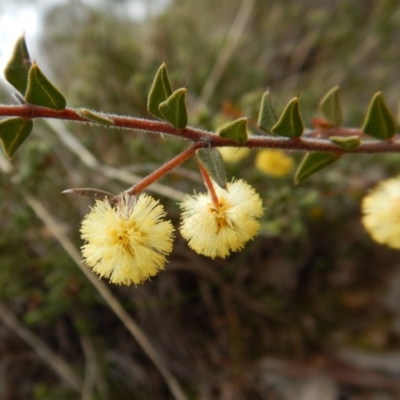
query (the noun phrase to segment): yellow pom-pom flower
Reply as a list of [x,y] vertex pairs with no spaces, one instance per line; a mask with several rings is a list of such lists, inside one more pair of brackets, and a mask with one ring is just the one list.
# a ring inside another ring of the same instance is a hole
[[82,254],[87,264],[98,274],[102,277],[109,278],[111,283],[129,285],[133,283],[138,284],[155,275],[163,268],[166,261],[166,255],[172,251],[174,229],[170,221],[163,220],[165,213],[163,206],[150,196],[141,193],[137,198],[126,196],[114,207],[106,200],[98,201],[83,221],[81,229],[81,236],[86,242],[82,247]]
[[260,150],[257,154],[255,162],[255,165],[258,170],[264,174],[269,175],[275,177],[285,177],[292,171],[293,167],[293,159],[282,151],[274,149],[266,149],[264,150]]
[[214,204],[209,193],[185,197],[180,206],[182,213],[182,219],[180,229],[182,235],[188,242],[189,247],[199,254],[213,258],[218,257],[225,258],[232,252],[240,251],[247,242],[256,236],[260,228],[259,219],[263,214],[262,200],[253,188],[241,179],[227,184],[227,191],[214,184],[215,192],[218,198],[218,205]]
[[382,182],[362,200],[362,210],[363,214],[362,221],[366,229],[370,233],[374,240],[380,243],[396,249],[400,249],[400,176]]

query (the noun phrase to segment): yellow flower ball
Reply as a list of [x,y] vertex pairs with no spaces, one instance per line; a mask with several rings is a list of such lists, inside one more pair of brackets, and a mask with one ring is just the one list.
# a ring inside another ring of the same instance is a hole
[[247,157],[250,152],[250,149],[246,147],[220,147],[218,149],[222,156],[225,162],[235,164],[233,163],[237,163],[246,157]]
[[260,225],[259,220],[263,213],[262,201],[260,197],[252,187],[242,180],[238,180],[227,184],[227,191],[214,184],[215,191],[219,200],[217,207],[213,202],[209,194],[201,194],[185,197],[180,206],[182,211],[180,231],[182,235],[188,242],[189,247],[198,253],[212,258],[219,257],[224,258],[237,251],[243,249],[245,244],[256,236],[259,231]]
[[174,229],[170,221],[163,220],[165,213],[164,208],[155,199],[145,194],[140,194],[134,202],[132,197],[127,196],[113,208],[107,200],[98,201],[82,222],[81,235],[86,242],[82,247],[82,254],[87,264],[98,274],[102,277],[109,278],[111,283],[129,285],[133,283],[138,284],[155,275],[163,268],[166,261],[166,255],[172,251]]
[[270,149],[266,149],[264,150],[260,150],[257,154],[255,162],[255,165],[258,170],[264,174],[269,175],[275,177],[284,177],[288,175],[292,171],[294,162],[292,158],[280,150]]
[[400,176],[382,182],[362,200],[362,210],[363,214],[362,221],[366,229],[370,234],[374,240],[380,243],[396,249],[400,249]]

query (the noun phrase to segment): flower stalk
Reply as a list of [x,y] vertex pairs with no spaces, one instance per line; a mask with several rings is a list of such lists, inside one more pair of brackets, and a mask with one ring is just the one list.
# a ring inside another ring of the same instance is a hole
[[213,184],[211,179],[207,171],[202,165],[199,161],[198,165],[203,178],[205,184],[208,190],[211,200],[215,207],[219,207],[219,200]]
[[114,202],[118,202],[121,197],[125,194],[132,196],[136,195],[140,193],[146,188],[164,176],[169,172],[187,160],[194,155],[195,151],[202,146],[199,144],[194,144],[188,148],[164,164],[159,168],[151,173],[136,184],[132,186],[120,195],[114,197],[111,201]]

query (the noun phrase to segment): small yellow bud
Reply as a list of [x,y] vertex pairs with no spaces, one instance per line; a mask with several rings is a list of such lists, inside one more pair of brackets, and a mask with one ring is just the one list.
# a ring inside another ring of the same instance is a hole
[[250,152],[250,149],[246,147],[220,147],[218,149],[222,156],[224,161],[228,163],[237,163],[246,157],[247,157]]
[[265,149],[258,152],[255,162],[255,165],[258,170],[263,173],[275,177],[284,177],[288,175],[292,171],[293,167],[293,159],[282,151],[273,149]]

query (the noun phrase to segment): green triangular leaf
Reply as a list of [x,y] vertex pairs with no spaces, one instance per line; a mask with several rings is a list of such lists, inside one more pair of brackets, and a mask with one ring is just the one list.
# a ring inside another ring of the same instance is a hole
[[384,100],[381,92],[377,92],[373,97],[370,102],[369,106],[362,129],[363,132],[375,138],[384,140],[389,139],[396,133],[396,123],[394,118],[386,104]]
[[325,95],[321,100],[319,104],[320,109],[329,122],[331,122],[335,126],[340,126],[343,120],[342,111],[339,93],[340,89],[337,85],[335,87],[328,91]]
[[206,170],[210,176],[221,188],[225,189],[227,188],[226,175],[225,165],[222,157],[220,153],[217,149],[213,148],[204,148],[196,150],[197,159]]
[[163,102],[159,104],[158,108],[164,119],[168,121],[176,128],[181,129],[185,128],[188,122],[188,116],[186,104],[186,88],[181,88],[172,93],[172,95],[168,97],[168,99]]
[[87,109],[81,108],[75,110],[79,113],[78,114],[90,121],[106,125],[114,125],[114,121],[101,114],[92,111]]
[[63,110],[67,105],[67,100],[64,96],[47,78],[40,69],[36,63],[33,63],[28,76],[28,86],[26,90],[25,97],[25,102],[39,106],[46,107],[55,110]]
[[339,136],[332,136],[328,139],[332,142],[346,151],[351,151],[357,149],[361,144],[361,140],[359,136],[349,136],[345,137]]
[[248,136],[247,129],[248,117],[243,117],[245,118],[240,118],[234,121],[229,123],[218,130],[219,136],[225,138],[232,140],[241,145],[245,144],[248,140]]
[[267,90],[262,97],[259,115],[258,118],[258,127],[266,132],[271,133],[271,128],[275,125],[278,120],[278,115],[272,104],[270,92],[271,91]]
[[287,104],[279,119],[276,123],[271,129],[272,132],[281,136],[292,138],[297,138],[301,136],[304,130],[304,124],[300,110],[299,102],[299,98],[295,97]]
[[150,90],[148,97],[147,107],[150,112],[154,115],[164,120],[163,114],[159,110],[159,104],[167,100],[167,98],[171,96],[172,92],[172,88],[169,79],[165,63],[163,63],[158,70],[155,77]]
[[25,96],[25,101],[31,104],[45,107],[57,110],[61,110],[65,108],[67,103],[66,99],[62,93],[52,84],[39,68],[35,62],[29,72],[28,81],[28,85]]
[[32,120],[18,117],[14,117],[0,121],[0,139],[4,152],[8,158],[11,158],[24,141],[28,138],[33,128],[33,124]]
[[29,70],[32,64],[30,58],[26,44],[24,36],[21,36],[16,43],[14,49],[12,56],[5,68],[4,73],[6,80],[17,89],[20,93],[24,94],[26,90],[28,80],[28,76]]
[[295,184],[298,184],[313,174],[319,171],[336,162],[342,155],[337,153],[317,152],[312,152],[306,154],[303,159],[297,170],[295,177]]

